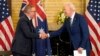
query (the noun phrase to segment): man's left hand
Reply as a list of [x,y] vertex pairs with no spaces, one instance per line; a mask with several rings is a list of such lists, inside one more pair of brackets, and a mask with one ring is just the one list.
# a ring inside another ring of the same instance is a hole
[[83,49],[84,48],[80,47],[77,49],[80,54],[82,54]]

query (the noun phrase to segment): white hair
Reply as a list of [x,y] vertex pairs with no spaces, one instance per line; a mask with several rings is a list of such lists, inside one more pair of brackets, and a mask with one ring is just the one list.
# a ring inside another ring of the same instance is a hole
[[68,7],[75,11],[75,5],[74,7],[73,3],[69,2],[67,2],[63,5],[65,6],[69,6]]

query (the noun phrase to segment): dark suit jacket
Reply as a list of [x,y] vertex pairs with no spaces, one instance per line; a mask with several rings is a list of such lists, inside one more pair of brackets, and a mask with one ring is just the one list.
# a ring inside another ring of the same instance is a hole
[[[23,15],[19,20],[17,26],[15,34],[13,41],[11,51],[12,49],[12,52],[20,53],[21,54],[28,55],[32,54],[32,48],[34,50],[35,48],[35,44],[34,45],[33,40],[35,43],[35,40],[38,36],[38,35],[35,31],[35,29],[32,24],[31,19],[30,21],[26,15]],[[33,51],[33,52],[34,52],[34,51]]]
[[84,17],[79,14],[76,13],[74,17],[74,19],[72,24],[70,27],[70,23],[69,19],[66,19],[63,25],[58,31],[52,32],[50,33],[50,37],[53,37],[61,34],[62,31],[66,31],[69,33],[66,33],[70,35],[70,40],[74,48],[75,49],[79,49],[77,48],[81,47],[87,50],[87,53],[89,53],[91,49],[91,47],[89,39],[89,33],[88,26],[84,18]]

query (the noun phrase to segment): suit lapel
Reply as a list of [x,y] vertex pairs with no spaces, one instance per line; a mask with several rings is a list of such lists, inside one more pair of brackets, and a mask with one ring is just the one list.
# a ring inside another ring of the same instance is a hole
[[76,14],[78,13],[75,13],[75,14],[71,27],[73,26],[76,20],[77,15]]
[[70,27],[70,21],[69,17],[66,21],[66,27],[69,32],[70,32],[71,28]]
[[67,26],[67,30],[70,32],[73,27],[74,23],[75,24],[77,18],[77,14],[76,12],[73,20],[72,25],[70,25],[70,21],[69,17],[66,21]]

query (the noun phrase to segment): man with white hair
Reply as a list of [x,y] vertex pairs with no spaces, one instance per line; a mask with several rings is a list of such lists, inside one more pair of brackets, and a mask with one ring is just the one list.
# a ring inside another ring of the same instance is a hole
[[87,53],[87,56],[90,56],[91,45],[89,39],[89,32],[87,23],[84,17],[81,15],[75,12],[75,8],[73,4],[71,3],[65,3],[64,7],[64,11],[65,15],[69,18],[66,18],[64,23],[62,27],[58,30],[50,33],[49,34],[50,37],[54,37],[59,35],[64,31],[68,32],[69,33],[65,33],[70,36],[71,48],[72,53],[71,51],[72,56],[73,54],[73,50],[78,50],[79,53],[82,53],[82,49],[83,51],[85,49]]

